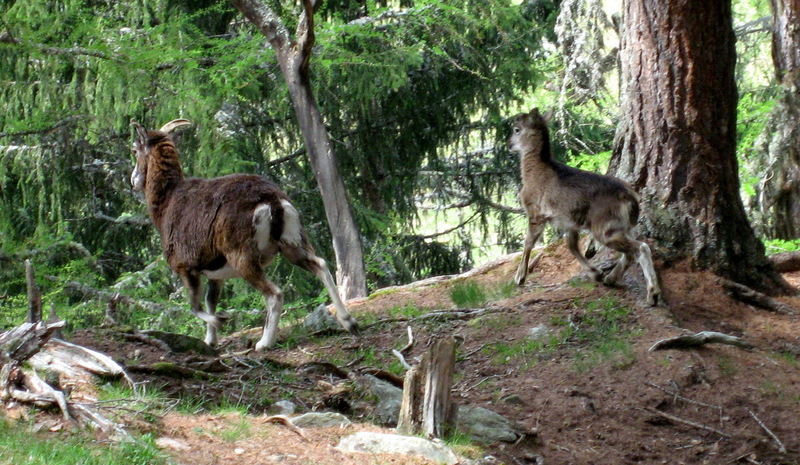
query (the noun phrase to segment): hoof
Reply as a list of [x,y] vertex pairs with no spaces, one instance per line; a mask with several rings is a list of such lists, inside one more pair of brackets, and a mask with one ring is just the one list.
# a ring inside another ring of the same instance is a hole
[[347,321],[342,323],[343,328],[349,333],[354,336],[360,337],[360,332],[357,321],[352,317]]

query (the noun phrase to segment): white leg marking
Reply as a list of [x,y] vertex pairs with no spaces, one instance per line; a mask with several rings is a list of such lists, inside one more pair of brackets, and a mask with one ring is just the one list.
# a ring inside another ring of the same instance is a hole
[[335,282],[325,261],[317,256],[313,258],[317,263],[320,269],[317,273],[318,278],[322,281],[334,305],[336,313],[336,317],[344,329],[351,333],[357,333],[357,323],[347,310],[340,296]]
[[266,297],[266,300],[268,311],[261,339],[257,343],[255,347],[255,351],[260,351],[274,347],[277,339],[279,316],[280,318],[283,300],[283,294],[280,292],[273,296]]

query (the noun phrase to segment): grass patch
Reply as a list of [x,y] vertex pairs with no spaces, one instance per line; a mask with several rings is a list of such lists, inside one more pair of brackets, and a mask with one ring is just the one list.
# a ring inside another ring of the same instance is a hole
[[[629,327],[632,310],[624,306],[614,297],[610,296],[587,302],[575,302],[578,307],[584,306],[583,313],[575,313],[568,319],[557,317],[550,320],[548,333],[538,338],[526,337],[520,341],[508,342],[502,341],[486,346],[484,350],[496,364],[508,364],[523,357],[523,366],[529,368],[558,351],[570,351],[575,362],[574,368],[578,371],[585,372],[598,365],[610,363],[614,369],[625,369],[635,363],[635,357],[630,340],[634,333]],[[520,322],[498,327],[499,331],[514,326],[519,326]]]
[[173,463],[154,445],[154,438],[150,435],[145,435],[131,442],[115,443],[99,443],[91,432],[65,433],[49,436],[42,436],[32,433],[27,426],[11,424],[0,418],[0,448],[3,452],[0,456],[0,465],[12,465],[17,464],[38,465],[156,465]]
[[234,442],[252,437],[254,433],[251,421],[244,412],[235,412],[239,414],[234,418],[225,420],[225,426],[221,430],[216,432],[215,435],[227,442]]
[[461,281],[454,284],[450,291],[450,295],[451,299],[456,306],[460,308],[473,308],[484,307],[488,301],[488,297],[487,294],[481,285],[473,281]]

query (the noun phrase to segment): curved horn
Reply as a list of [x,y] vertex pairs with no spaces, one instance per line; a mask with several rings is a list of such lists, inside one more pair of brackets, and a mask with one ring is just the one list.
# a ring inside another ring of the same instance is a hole
[[191,125],[191,122],[185,119],[176,119],[167,123],[160,128],[160,131],[163,132],[170,133],[177,128],[183,126]]

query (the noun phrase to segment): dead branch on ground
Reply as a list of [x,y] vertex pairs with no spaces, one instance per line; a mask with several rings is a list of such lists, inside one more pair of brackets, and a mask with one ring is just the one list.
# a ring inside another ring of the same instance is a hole
[[732,436],[729,434],[709,426],[698,423],[688,420],[663,412],[651,407],[645,407],[643,410],[657,415],[672,421],[686,425],[696,428],[703,429],[714,433],[722,437],[729,438]]
[[655,343],[649,350],[651,352],[659,350],[676,349],[686,349],[699,347],[706,344],[713,343],[717,343],[730,345],[745,349],[754,349],[753,345],[738,337],[732,336],[717,332],[709,331],[702,331],[692,335],[684,335],[661,340]]
[[786,453],[786,448],[784,444],[780,440],[759,418],[752,410],[748,409],[746,410],[750,415],[757,423],[770,437],[778,445],[779,453],[784,454]]

